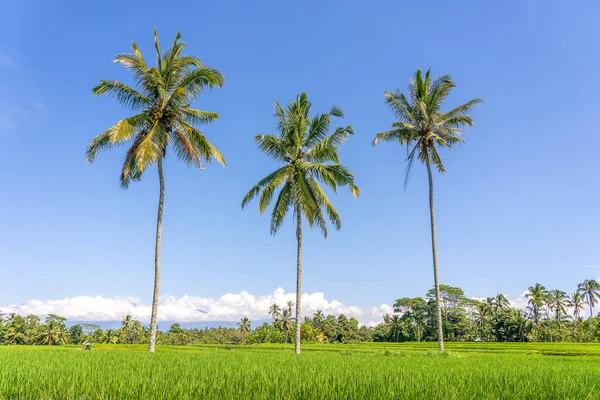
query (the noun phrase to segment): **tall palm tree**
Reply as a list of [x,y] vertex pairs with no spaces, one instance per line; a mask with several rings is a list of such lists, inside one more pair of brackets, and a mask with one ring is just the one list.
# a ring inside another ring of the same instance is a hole
[[440,351],[444,351],[443,338],[442,315],[438,272],[438,266],[436,240],[436,231],[434,213],[432,165],[436,166],[440,173],[446,172],[439,153],[440,148],[451,148],[463,142],[462,135],[466,127],[474,126],[472,119],[468,114],[477,105],[484,102],[480,99],[474,99],[445,113],[441,111],[444,102],[455,85],[450,76],[445,75],[435,80],[431,79],[430,70],[426,71],[424,79],[419,68],[408,88],[408,99],[402,91],[385,92],[385,99],[386,103],[398,121],[393,123],[390,130],[377,134],[372,145],[377,145],[380,141],[397,142],[407,148],[407,163],[405,182],[406,186],[413,163],[416,157],[427,166],[429,185],[429,199],[431,234],[435,291],[436,291],[438,343]]
[[582,293],[581,293],[577,291],[573,293],[572,294],[570,300],[570,305],[573,309],[573,316],[575,320],[579,320],[580,316],[586,302],[585,297]]
[[239,329],[241,332],[249,332],[249,331],[251,327],[251,322],[247,317],[243,317],[238,323]]
[[[260,134],[255,137],[259,149],[284,165],[258,182],[246,195],[242,202],[242,209],[260,192],[259,213],[264,212],[271,202],[276,190],[281,187],[271,214],[270,228],[272,235],[278,231],[289,211],[292,210],[296,221],[297,255],[296,315],[296,321],[301,321],[302,249],[302,217],[306,219],[310,227],[317,226],[327,236],[327,228],[326,215],[337,230],[341,229],[341,217],[329,200],[320,185],[319,181],[336,191],[339,186],[347,186],[356,198],[359,194],[359,189],[354,183],[354,176],[346,167],[339,163],[338,149],[354,131],[351,126],[337,128],[333,133],[329,133],[331,117],[343,117],[342,111],[334,106],[328,114],[317,115],[311,119],[310,114],[312,106],[307,97],[306,93],[302,93],[284,109],[276,100],[275,111],[278,131],[278,135],[266,135]],[[297,323],[295,333],[295,353],[300,354],[300,323]]]
[[161,54],[158,38],[155,30],[154,37],[156,52],[156,66],[152,67],[148,66],[135,42],[132,43],[132,53],[116,55],[114,61],[121,64],[131,72],[134,78],[135,88],[129,86],[116,80],[101,80],[93,90],[94,95],[108,94],[125,106],[134,110],[136,114],[120,121],[94,138],[87,150],[86,157],[88,162],[93,162],[100,150],[106,150],[130,142],[131,144],[125,155],[120,178],[121,187],[127,188],[131,181],[140,180],[144,172],[153,164],[157,165],[159,181],[159,195],[155,247],[155,273],[151,319],[151,329],[149,351],[153,352],[155,348],[157,325],[157,316],[160,280],[160,259],[164,190],[163,161],[170,143],[176,156],[189,165],[204,169],[203,160],[208,163],[215,159],[225,166],[225,160],[219,152],[194,125],[207,123],[218,118],[219,114],[191,108],[191,104],[204,88],[220,88],[224,82],[224,77],[220,72],[205,65],[195,56],[181,55],[186,43],[181,42],[179,32],[170,49]]
[[590,316],[593,317],[593,308],[597,303],[600,298],[600,283],[593,279],[586,279],[585,281],[578,285],[578,291],[586,297],[586,301],[590,309]]

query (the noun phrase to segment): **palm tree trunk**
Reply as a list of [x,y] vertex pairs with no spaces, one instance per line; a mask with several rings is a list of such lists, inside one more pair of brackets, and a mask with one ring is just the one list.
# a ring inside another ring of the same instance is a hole
[[431,230],[432,248],[434,280],[436,298],[438,335],[438,346],[440,351],[443,352],[444,350],[443,335],[442,314],[440,292],[438,273],[436,242],[436,236],[434,210],[433,189],[433,183],[431,167],[429,159],[428,157],[426,163],[428,173],[429,185],[429,202],[430,210]]
[[295,340],[295,353],[300,355],[301,319],[301,296],[302,274],[302,224],[300,208],[297,204],[296,207],[297,227],[296,231],[297,241],[297,274],[296,297],[296,317]]
[[154,352],[155,350],[157,327],[157,316],[159,295],[160,279],[160,256],[161,242],[162,222],[164,198],[164,179],[162,165],[162,158],[158,158],[158,163],[159,185],[160,185],[159,194],[159,200],[157,216],[156,238],[155,247],[155,274],[153,298],[151,317],[151,329],[149,345],[149,352]]

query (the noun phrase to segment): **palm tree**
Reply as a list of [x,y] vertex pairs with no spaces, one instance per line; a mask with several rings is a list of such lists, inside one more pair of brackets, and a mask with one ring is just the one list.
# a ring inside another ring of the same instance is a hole
[[321,310],[317,310],[313,317],[313,323],[315,327],[320,328],[322,327],[323,322],[325,318],[323,313]]
[[238,322],[239,330],[242,332],[249,332],[250,328],[251,328],[251,324],[250,320],[246,317],[244,317]]
[[540,283],[536,283],[534,286],[530,286],[527,293],[524,295],[529,299],[528,303],[530,307],[533,321],[536,330],[539,329],[540,317],[540,311],[544,304],[544,300],[546,296],[546,288],[542,285]]
[[506,297],[502,294],[497,294],[497,296],[493,299],[495,310],[496,311],[508,308],[510,307],[510,303]]
[[575,320],[579,320],[581,312],[583,309],[586,301],[585,300],[585,296],[581,293],[577,291],[571,294],[570,305],[573,309],[573,315]]
[[118,339],[118,336],[116,332],[112,329],[107,329],[105,332],[103,343],[113,344],[117,343]]
[[401,333],[401,321],[400,317],[396,314],[395,314],[391,317],[390,321],[391,327],[391,334],[394,342],[398,342],[398,338],[400,333]]
[[582,294],[586,297],[586,301],[590,309],[590,316],[593,317],[593,308],[597,303],[600,298],[600,283],[593,279],[586,279],[585,281],[578,285],[578,292]]
[[292,310],[295,305],[296,304],[291,301],[287,301],[288,312],[289,310],[290,314],[292,314]]
[[134,322],[131,316],[132,315],[127,315],[121,319],[121,327],[123,334],[127,341],[127,339],[131,340],[131,331],[133,326],[133,322]]
[[407,148],[407,164],[405,180],[405,188],[415,157],[426,165],[429,179],[429,200],[434,279],[437,308],[437,317],[438,343],[440,351],[444,350],[443,339],[442,316],[438,270],[433,193],[433,181],[431,165],[435,165],[440,173],[446,172],[437,149],[444,148],[451,148],[455,145],[463,142],[461,135],[467,127],[473,126],[472,118],[467,114],[477,105],[482,103],[482,99],[474,99],[445,113],[441,111],[444,102],[455,85],[450,76],[445,75],[432,82],[429,69],[423,80],[422,71],[418,69],[408,88],[408,100],[405,94],[398,90],[391,93],[385,91],[385,102],[398,120],[392,124],[392,129],[376,135],[372,145],[376,145],[381,141],[397,142]]
[[155,30],[156,67],[149,67],[136,44],[132,42],[132,53],[117,55],[114,61],[123,65],[133,74],[136,89],[116,80],[103,80],[92,90],[95,95],[108,94],[124,105],[136,111],[135,115],[120,121],[94,138],[87,150],[86,157],[88,162],[93,162],[100,150],[106,150],[131,141],[131,146],[126,152],[120,178],[121,187],[127,188],[131,181],[140,180],[144,172],[153,164],[157,165],[159,180],[159,195],[155,247],[155,273],[151,319],[151,329],[149,351],[154,352],[156,342],[157,318],[160,278],[160,257],[164,192],[163,160],[170,142],[176,156],[189,165],[204,169],[202,160],[210,163],[214,158],[225,166],[225,161],[219,152],[194,125],[207,123],[219,117],[217,113],[203,111],[191,108],[191,104],[204,88],[222,87],[225,79],[220,72],[205,65],[196,57],[181,55],[185,45],[177,34],[171,48],[161,55],[158,37]]
[[292,314],[286,309],[284,309],[280,316],[281,329],[285,332],[286,336],[286,344],[288,341],[288,333],[292,324]]
[[275,303],[271,305],[269,309],[269,313],[272,317],[274,321],[275,320],[281,315],[281,310],[278,304],[276,303]]
[[548,304],[549,308],[555,312],[555,321],[560,329],[562,320],[560,317],[567,314],[567,309],[570,305],[570,301],[569,298],[565,292],[557,289],[548,292]]
[[[275,107],[275,116],[277,120],[278,135],[257,135],[255,139],[259,149],[263,151],[270,157],[285,164],[261,180],[247,193],[242,202],[242,209],[260,192],[259,213],[264,212],[271,202],[276,190],[282,186],[272,211],[270,229],[272,234],[276,233],[281,226],[287,213],[292,209],[296,222],[297,254],[296,321],[301,321],[302,249],[302,216],[306,219],[310,227],[317,226],[327,236],[326,215],[337,230],[341,229],[341,217],[332,205],[320,185],[319,181],[336,191],[339,186],[347,186],[356,198],[359,194],[359,189],[354,183],[354,176],[347,168],[339,163],[338,149],[353,132],[351,126],[337,128],[333,133],[329,134],[331,117],[343,117],[343,112],[334,106],[328,114],[320,114],[310,119],[311,104],[308,100],[306,93],[302,93],[284,109],[276,100]],[[300,354],[300,325],[298,322],[295,333],[295,353]]]

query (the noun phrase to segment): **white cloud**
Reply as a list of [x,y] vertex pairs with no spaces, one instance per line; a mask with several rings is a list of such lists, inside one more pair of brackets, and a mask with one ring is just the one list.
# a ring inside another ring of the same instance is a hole
[[[257,296],[244,291],[240,293],[229,293],[217,298],[208,298],[186,295],[182,297],[166,296],[161,297],[158,318],[162,321],[195,322],[210,321],[236,321],[245,316],[253,320],[269,319],[268,309],[274,302],[283,307],[289,301],[295,302],[295,293],[287,293],[281,288],[277,288],[271,295]],[[0,311],[6,313],[14,312],[21,315],[34,314],[38,315],[57,314],[71,320],[94,321],[110,321],[119,320],[125,315],[130,314],[133,318],[146,322],[150,320],[151,304],[143,304],[138,297],[121,297],[109,298],[101,296],[77,296],[56,300],[31,300],[19,305],[0,306]],[[327,300],[322,292],[302,294],[302,314],[306,316],[320,310],[325,314],[338,315],[342,313],[349,317],[354,317],[364,324],[373,325],[381,321],[383,314],[391,313],[392,308],[385,304],[367,309],[354,306],[348,306],[336,300]]]

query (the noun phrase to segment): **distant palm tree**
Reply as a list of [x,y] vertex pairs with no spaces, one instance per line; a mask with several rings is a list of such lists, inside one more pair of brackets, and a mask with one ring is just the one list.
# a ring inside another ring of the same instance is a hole
[[280,316],[280,320],[281,328],[285,333],[286,337],[286,343],[288,342],[289,338],[289,331],[291,327],[292,323],[292,314],[286,309],[284,309]]
[[387,313],[383,315],[384,324],[386,325],[390,325],[391,323],[392,316],[388,313]]
[[251,327],[251,322],[247,317],[243,317],[238,323],[239,329],[241,332],[249,332],[249,331]]
[[576,291],[576,292],[572,293],[570,301],[570,305],[573,309],[573,316],[575,320],[579,319],[581,315],[581,312],[584,308],[585,302],[585,297],[582,293]]
[[432,82],[429,69],[423,80],[422,72],[418,69],[408,88],[408,98],[398,90],[391,93],[385,92],[386,103],[398,121],[393,123],[391,130],[377,134],[372,144],[377,145],[381,141],[397,142],[407,148],[407,165],[405,181],[406,187],[413,162],[417,158],[426,165],[429,179],[429,199],[433,264],[437,309],[437,321],[438,345],[440,351],[444,351],[441,301],[439,284],[434,211],[432,165],[436,166],[440,174],[445,171],[438,149],[445,148],[451,148],[455,145],[463,142],[461,135],[467,127],[473,126],[472,118],[468,114],[477,105],[482,103],[482,99],[474,99],[445,113],[441,111],[444,102],[455,85],[450,76],[445,75]]
[[107,329],[105,332],[103,343],[112,344],[114,344],[118,342],[118,336],[114,329]]
[[125,340],[127,340],[131,341],[132,334],[131,333],[133,326],[133,322],[134,322],[131,315],[127,315],[121,319],[121,327]]
[[527,293],[526,292],[525,297],[529,299],[528,303],[530,307],[533,323],[536,329],[539,329],[539,325],[541,317],[540,313],[543,306],[547,294],[546,289],[543,285],[537,283],[533,286],[530,286]]
[[508,308],[510,307],[510,303],[506,297],[502,294],[497,294],[495,298],[493,299],[494,305],[496,311]]
[[281,310],[278,304],[275,303],[271,305],[269,309],[269,313],[272,317],[274,321],[275,320],[281,315]]
[[292,314],[292,310],[295,305],[296,304],[291,301],[288,301],[287,303],[288,311],[289,311],[291,315]]
[[[277,135],[258,135],[254,138],[260,150],[264,151],[268,156],[285,165],[261,180],[247,193],[242,202],[242,209],[260,192],[259,213],[264,212],[271,202],[276,190],[281,187],[271,214],[270,228],[272,235],[278,231],[289,211],[292,210],[296,223],[297,255],[296,315],[296,321],[301,321],[302,251],[302,216],[306,219],[310,227],[317,226],[327,237],[327,226],[326,217],[332,222],[336,229],[341,229],[341,217],[329,200],[320,185],[319,181],[336,191],[339,186],[348,186],[355,197],[359,195],[359,189],[354,183],[354,176],[346,167],[339,163],[338,149],[353,132],[351,126],[337,128],[333,133],[329,133],[331,117],[343,117],[342,111],[333,107],[329,113],[317,115],[311,119],[310,114],[312,106],[305,93],[301,93],[285,110],[276,100],[275,111],[278,131]],[[297,323],[295,335],[295,353],[300,354],[300,324]]]
[[321,310],[317,310],[313,317],[313,321],[315,326],[320,328],[322,325],[325,318],[323,313]]
[[597,303],[600,298],[600,283],[593,279],[588,279],[578,285],[578,292],[582,294],[586,297],[586,301],[590,309],[590,316],[593,317],[593,308]]
[[401,332],[401,320],[399,316],[395,314],[391,317],[390,321],[392,338],[394,342],[398,342],[399,336]]
[[186,43],[181,42],[179,32],[170,49],[161,54],[158,38],[155,30],[156,67],[149,67],[136,44],[132,42],[132,53],[117,55],[114,61],[123,65],[133,73],[136,89],[116,80],[103,80],[92,90],[95,95],[108,94],[124,105],[139,113],[133,116],[120,121],[94,138],[87,150],[87,162],[93,162],[100,150],[107,150],[131,141],[131,146],[125,154],[120,180],[122,188],[127,188],[131,181],[140,180],[146,169],[156,163],[158,169],[159,183],[159,196],[155,248],[155,277],[151,318],[151,328],[149,351],[153,352],[155,348],[157,325],[157,316],[160,280],[160,256],[164,192],[163,161],[166,155],[168,145],[172,144],[175,155],[187,164],[204,169],[202,159],[209,163],[214,159],[225,165],[225,161],[219,152],[194,125],[207,123],[219,117],[217,113],[203,111],[191,108],[191,104],[204,88],[222,87],[225,79],[220,72],[205,65],[196,57],[181,55]]
[[555,321],[560,328],[563,320],[560,317],[567,314],[567,309],[570,305],[570,300],[565,292],[557,289],[548,292],[548,304],[549,308],[555,312]]

